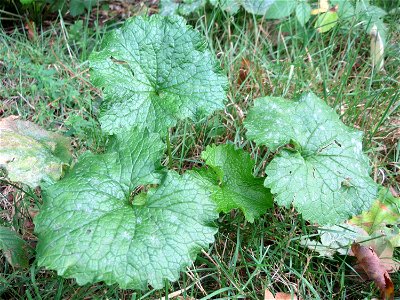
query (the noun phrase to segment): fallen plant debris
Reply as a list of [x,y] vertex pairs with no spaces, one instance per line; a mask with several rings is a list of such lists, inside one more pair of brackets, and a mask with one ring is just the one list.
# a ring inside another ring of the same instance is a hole
[[388,273],[384,267],[383,267],[379,258],[375,252],[371,247],[362,246],[358,243],[354,243],[351,248],[354,254],[357,259],[358,264],[366,273],[370,279],[374,281],[377,286],[380,290],[382,299],[386,300],[390,300],[394,299],[394,286],[392,281]]
[[69,139],[57,133],[47,131],[32,122],[21,120],[16,116],[10,116],[0,120],[0,167],[5,169],[11,181],[23,182],[33,188],[37,187],[42,180],[54,182],[61,178],[65,167],[69,165],[71,159]]
[[264,300],[298,300],[297,296],[292,294],[280,292],[276,293],[275,296],[267,289],[266,289],[264,293]]

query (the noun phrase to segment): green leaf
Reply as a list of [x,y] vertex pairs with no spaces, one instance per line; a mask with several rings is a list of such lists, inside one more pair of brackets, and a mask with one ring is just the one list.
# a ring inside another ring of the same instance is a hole
[[364,229],[370,234],[374,232],[383,228],[388,225],[396,225],[400,224],[400,198],[393,196],[389,190],[385,188],[380,188],[378,199],[374,202],[369,211],[363,212],[361,215],[353,217],[350,221],[352,224],[357,225]]
[[400,247],[400,232],[399,223],[397,223],[397,226],[394,226],[390,228],[388,227],[383,228],[383,232],[393,247]]
[[236,14],[240,8],[240,1],[238,0],[210,0],[210,2],[213,6],[217,6],[219,7],[230,14]]
[[369,1],[365,0],[358,0],[356,4],[356,13],[361,15],[360,17],[367,19],[378,19],[382,18],[387,14],[385,10],[377,6],[371,5],[370,6]]
[[318,32],[323,33],[327,32],[336,26],[338,20],[338,16],[337,12],[333,11],[328,11],[328,12],[320,14],[317,19],[314,27],[316,28]]
[[33,188],[39,185],[42,180],[50,182],[54,182],[62,176],[64,167],[67,166],[71,159],[69,140],[57,134],[46,131],[35,124],[28,121],[23,121],[14,116],[11,116],[0,120],[0,166],[7,171],[8,177],[11,181],[22,182]]
[[0,226],[0,250],[2,250],[6,258],[10,265],[14,267],[18,267],[27,268],[29,265],[28,251],[28,247],[25,241],[14,231],[6,227]]
[[311,16],[311,6],[306,2],[300,2],[296,7],[296,17],[300,24],[303,26],[308,22]]
[[314,251],[318,252],[321,256],[328,257],[332,257],[336,252],[342,255],[348,255],[352,243],[361,239],[365,239],[367,235],[365,231],[360,228],[353,225],[347,224],[342,224],[340,225],[326,226],[318,228],[318,233],[320,238],[320,242],[303,237],[301,240],[301,244],[305,246]]
[[[164,147],[158,135],[136,128],[130,132],[117,136],[104,154],[96,155],[89,153],[83,155],[70,173],[62,180],[44,190],[43,197],[44,204],[35,220],[35,229],[39,239],[37,249],[39,265],[51,269],[57,270],[58,274],[70,278],[75,278],[80,285],[104,280],[108,284],[118,283],[122,288],[143,289],[149,284],[156,288],[162,288],[165,280],[176,280],[179,276],[179,271],[191,263],[200,249],[205,248],[211,243],[216,232],[213,222],[218,216],[209,192],[190,174],[179,175],[172,171],[165,173],[161,179],[158,170]],[[139,195],[134,195],[136,190],[143,190]]]
[[74,17],[82,14],[85,12],[85,8],[88,9],[89,9],[98,2],[95,0],[71,0],[70,3],[70,15]]
[[297,4],[296,0],[287,0],[283,1],[281,0],[277,0],[269,7],[265,15],[266,20],[267,19],[282,19],[287,17],[291,15],[295,9]]
[[252,14],[261,15],[265,15],[265,14],[269,8],[276,0],[240,0],[242,5],[246,11]]
[[85,6],[82,0],[71,0],[69,10],[70,8],[70,15],[74,17],[83,14],[85,10]]
[[355,16],[355,9],[353,5],[350,0],[331,0],[331,4],[334,6],[338,5],[337,6],[337,11],[339,18],[344,20],[349,19]]
[[364,0],[361,0],[356,3],[355,11],[359,21],[361,22],[364,27],[366,32],[370,34],[375,24],[377,30],[381,37],[384,45],[386,44],[386,40],[387,28],[382,19],[386,15],[386,11],[376,6],[370,5],[368,1]]
[[217,204],[219,212],[228,212],[234,209],[238,208],[242,210],[247,220],[252,223],[256,218],[265,213],[267,209],[272,207],[273,202],[271,192],[263,186],[263,178],[254,178],[253,174],[254,162],[251,158],[250,154],[240,149],[236,150],[233,145],[224,145],[214,146],[207,146],[206,150],[202,152],[202,157],[210,168],[197,170],[198,174],[209,183],[211,188],[214,190],[212,198]]
[[[351,251],[351,244],[355,243],[359,243],[366,247],[371,248],[379,258],[382,265],[388,272],[393,272],[398,271],[400,265],[397,261],[393,259],[393,251],[395,246],[391,243],[394,241],[394,233],[384,232],[375,232],[370,235],[363,229],[355,225],[346,223],[339,225],[320,227],[318,230],[320,241],[310,240],[308,236],[301,239],[301,245],[305,246],[314,251],[319,252],[320,256],[331,257],[337,253],[341,255],[354,255]],[[398,237],[398,228],[394,228]]]
[[169,17],[163,17],[155,14],[150,17],[137,17],[127,20],[121,28],[106,35],[103,44],[103,51],[92,54],[90,59],[92,68],[91,77],[95,86],[103,88],[104,98],[100,120],[103,130],[110,133],[120,132],[135,125],[147,127],[151,130],[163,133],[179,119],[192,118],[201,115],[209,114],[215,110],[223,108],[223,103],[226,97],[227,79],[221,72],[200,33],[187,26],[185,20],[179,16]]
[[201,8],[205,6],[206,2],[205,0],[161,0],[160,3],[160,14],[164,16],[169,16],[177,14],[186,16],[191,14],[192,13],[197,11]]
[[24,5],[27,5],[32,3],[36,1],[37,0],[20,0],[20,3]]
[[330,107],[310,92],[304,95],[296,102],[274,97],[261,98],[255,101],[255,106],[250,111],[245,122],[248,138],[260,145],[265,145],[273,151],[279,147],[291,144],[291,146],[281,150],[279,155],[273,159],[266,169],[267,176],[265,184],[276,196],[275,200],[281,205],[288,206],[292,203],[302,213],[304,218],[322,224],[336,224],[369,208],[375,199],[377,187],[373,180],[368,176],[370,171],[368,158],[362,153],[362,133],[344,125]]

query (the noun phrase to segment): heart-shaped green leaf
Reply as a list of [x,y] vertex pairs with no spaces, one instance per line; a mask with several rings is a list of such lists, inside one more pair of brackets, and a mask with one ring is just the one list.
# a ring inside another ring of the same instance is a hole
[[103,89],[104,101],[101,109],[100,122],[104,131],[111,133],[121,132],[135,126],[147,127],[152,131],[163,133],[180,119],[205,115],[223,107],[223,103],[226,98],[227,78],[222,73],[201,34],[188,26],[183,18],[177,16],[169,17],[163,17],[159,15],[154,15],[150,17],[137,17],[127,20],[120,29],[110,32],[104,39],[102,50],[91,55],[91,76],[93,84]]
[[133,131],[116,138],[105,154],[96,155],[87,152],[79,160],[71,172],[63,179],[44,190],[43,197],[44,204],[35,220],[35,229],[39,239],[37,249],[39,265],[51,269],[57,270],[58,274],[70,278],[75,278],[79,284],[104,281],[108,284],[118,283],[122,288],[144,289],[149,284],[156,288],[162,288],[165,280],[178,280],[179,271],[191,263],[200,249],[205,248],[212,242],[216,229],[213,225],[213,221],[217,216],[215,205],[210,198],[210,193],[190,174],[180,175],[171,171],[160,177],[157,166],[164,147],[158,136],[135,128]]
[[299,101],[293,102],[282,98],[268,97],[257,99],[254,107],[250,110],[245,123],[248,138],[275,151],[280,146],[291,144],[291,147],[281,150],[279,155],[274,158],[266,168],[267,177],[264,184],[276,195],[275,200],[281,205],[288,206],[292,203],[302,213],[304,218],[322,224],[336,224],[369,209],[376,196],[377,186],[369,176],[370,171],[368,158],[362,153],[362,133],[344,125],[332,109],[320,99],[310,93],[302,96]]

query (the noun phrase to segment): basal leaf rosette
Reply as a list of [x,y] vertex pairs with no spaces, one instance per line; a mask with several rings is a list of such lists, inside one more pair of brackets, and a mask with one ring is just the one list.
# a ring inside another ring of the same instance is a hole
[[39,265],[50,269],[57,270],[58,274],[68,278],[75,278],[80,285],[104,280],[108,284],[118,283],[122,288],[143,289],[149,284],[156,288],[163,288],[165,280],[178,280],[180,270],[192,262],[200,249],[205,248],[213,241],[216,230],[213,224],[218,215],[208,192],[190,174],[180,175],[170,171],[161,176],[157,174],[158,162],[164,147],[157,135],[136,129],[115,139],[109,149],[103,154],[85,153],[67,176],[55,184],[45,189],[43,193],[43,206],[35,221],[39,242],[37,248]]
[[362,152],[362,133],[344,125],[332,109],[324,102],[313,94],[304,94],[297,102],[275,97],[266,97],[255,100],[255,106],[250,110],[245,123],[248,138],[260,145],[264,145],[274,151],[283,146],[290,145],[290,147],[282,148],[277,155],[266,168],[267,177],[264,184],[275,194],[275,200],[281,205],[288,206],[292,204],[302,213],[304,218],[320,224],[337,224],[368,209],[376,197],[377,187],[369,175],[370,170],[368,158]]
[[137,17],[127,20],[122,27],[109,33],[105,36],[101,51],[92,54],[90,58],[91,68],[91,78],[94,85],[103,89],[104,99],[101,109],[100,120],[103,130],[109,133],[117,133],[128,129],[133,126],[148,127],[151,131],[164,133],[168,127],[174,126],[177,120],[209,114],[215,110],[223,108],[223,103],[226,98],[227,80],[208,48],[206,42],[199,32],[188,26],[183,18],[177,16],[165,17],[158,15],[154,15],[150,17]]

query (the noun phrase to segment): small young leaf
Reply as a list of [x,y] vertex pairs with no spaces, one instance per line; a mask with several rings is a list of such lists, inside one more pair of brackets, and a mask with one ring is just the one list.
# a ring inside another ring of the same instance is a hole
[[[122,288],[143,289],[149,284],[156,288],[162,288],[165,280],[177,280],[180,270],[191,263],[200,249],[205,248],[212,242],[216,229],[212,222],[218,217],[215,205],[210,198],[210,193],[190,174],[179,176],[176,172],[169,171],[159,181],[160,175],[157,171],[164,146],[158,136],[136,128],[115,138],[106,153],[98,155],[87,153],[83,155],[70,173],[62,180],[44,190],[43,195],[43,206],[39,214],[35,219],[35,229],[39,239],[37,247],[38,264],[57,271],[59,275],[70,278],[75,278],[79,284],[104,281],[108,284],[118,283]],[[157,188],[151,187],[148,191],[132,197],[133,193],[139,185],[160,184]]]
[[307,23],[311,16],[311,6],[306,2],[300,2],[296,7],[296,17],[300,24],[303,26]]
[[338,19],[338,15],[336,11],[329,11],[327,12],[319,15],[316,21],[315,26],[318,32],[323,33],[327,32],[336,26]]
[[224,145],[216,146],[208,146],[202,154],[202,157],[210,168],[197,170],[197,173],[210,184],[210,187],[214,190],[212,198],[216,203],[218,207],[218,211],[227,213],[233,209],[241,209],[249,222],[253,222],[254,219],[265,213],[267,209],[272,207],[273,202],[271,192],[263,186],[263,178],[254,178],[253,173],[254,161],[251,159],[250,154],[240,149],[236,150],[233,145]]
[[236,14],[238,11],[240,7],[240,1],[238,0],[210,0],[210,3],[214,6],[218,6],[223,10],[229,13],[230,14]]
[[160,14],[164,16],[168,16],[177,15],[175,14],[186,16],[192,13],[197,11],[201,8],[205,6],[207,0],[162,0],[160,2]]
[[97,0],[71,0],[70,3],[70,15],[74,17],[82,14],[85,12],[85,8],[89,10],[91,7],[97,3]]
[[302,238],[301,243],[303,245],[314,251],[319,252],[320,256],[331,257],[337,253],[341,255],[354,255],[350,248],[353,243],[359,243],[366,247],[371,248],[376,254],[380,260],[382,266],[389,272],[395,272],[399,269],[400,265],[397,261],[393,259],[393,252],[396,245],[393,244],[394,240],[400,235],[396,226],[392,229],[386,228],[383,230],[379,230],[369,235],[365,230],[358,226],[351,223],[345,223],[340,225],[328,226],[321,227],[317,230],[320,235],[320,242],[306,238]]
[[362,152],[362,133],[344,125],[330,107],[312,93],[304,95],[296,102],[274,97],[268,97],[257,99],[254,107],[250,111],[245,122],[248,138],[268,147],[273,151],[281,146],[292,144],[290,148],[282,150],[271,162],[266,169],[267,176],[265,184],[276,196],[275,200],[281,205],[288,206],[292,203],[302,213],[304,218],[322,224],[337,224],[368,209],[375,199],[377,186],[369,176],[370,169],[368,159]]
[[361,0],[356,2],[355,12],[358,19],[364,27],[366,32],[370,34],[374,26],[376,27],[376,30],[379,34],[382,41],[383,47],[386,43],[386,36],[387,28],[382,19],[386,15],[386,11],[376,6],[370,5],[368,1],[364,0]]
[[331,0],[331,2],[333,6],[337,6],[337,11],[339,18],[345,20],[354,17],[355,13],[355,9],[352,3],[351,4],[351,0]]
[[20,267],[24,268],[28,267],[29,263],[28,257],[28,253],[27,251],[28,247],[25,241],[14,231],[0,225],[0,250],[2,250],[6,258],[10,265],[14,267]]
[[84,13],[85,9],[85,6],[84,1],[80,0],[71,0],[70,3],[70,12],[71,16],[75,17]]
[[252,14],[261,15],[265,15],[265,14],[269,8],[276,0],[240,0],[242,5],[246,11]]
[[348,255],[352,243],[360,239],[365,239],[369,236],[364,230],[356,226],[349,224],[341,224],[340,226],[338,225],[320,227],[318,231],[320,239],[320,242],[306,238],[302,238],[301,243],[304,246],[306,246],[310,249],[317,252],[322,256],[327,257],[331,257],[337,253],[341,255]]
[[11,116],[0,120],[0,167],[5,168],[9,179],[16,182],[22,182],[33,188],[39,185],[42,180],[52,182],[57,180],[63,175],[63,167],[67,165],[71,159],[69,140],[57,134],[46,131],[35,124],[28,121],[23,121],[14,116]]
[[109,133],[121,132],[135,126],[147,127],[152,131],[165,133],[168,127],[175,125],[177,120],[187,118],[193,118],[199,115],[204,115],[223,108],[223,103],[226,98],[227,78],[221,72],[207,46],[206,42],[199,32],[186,25],[186,21],[179,16],[163,17],[157,14],[150,17],[137,17],[127,20],[121,28],[106,35],[103,44],[103,49],[99,52],[92,54],[90,58],[92,71],[91,78],[94,85],[103,88],[104,98],[100,116],[100,121],[103,130]]
[[290,16],[295,9],[297,4],[297,2],[292,0],[287,0],[289,1],[276,1],[270,6],[265,14],[265,18],[268,19],[282,19],[287,17]]

